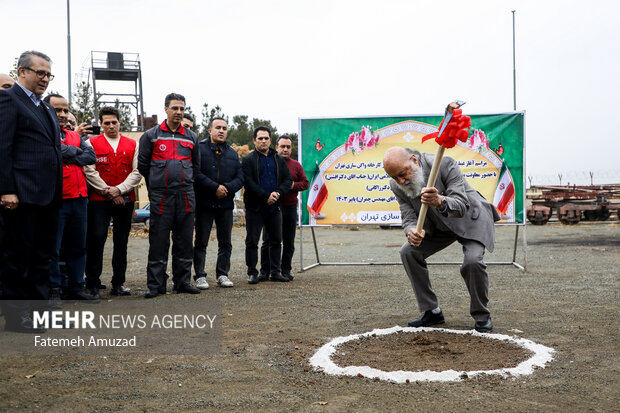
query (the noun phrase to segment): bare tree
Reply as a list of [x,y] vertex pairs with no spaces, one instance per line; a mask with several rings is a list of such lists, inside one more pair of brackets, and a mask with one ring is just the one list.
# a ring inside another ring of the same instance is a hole
[[591,183],[592,186],[593,184],[593,180],[594,172],[592,171],[589,172]]
[[558,173],[559,183],[560,187],[562,184],[562,176],[564,176],[560,173]]

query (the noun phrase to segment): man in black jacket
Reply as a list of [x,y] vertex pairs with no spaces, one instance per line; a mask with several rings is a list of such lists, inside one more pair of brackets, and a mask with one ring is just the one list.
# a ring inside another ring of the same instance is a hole
[[287,193],[291,187],[292,181],[288,166],[283,158],[277,155],[276,151],[270,148],[271,140],[271,132],[267,127],[259,126],[254,131],[253,141],[256,149],[242,159],[242,167],[245,180],[245,189],[244,198],[246,213],[246,250],[245,255],[249,278],[248,283],[255,285],[258,281],[258,271],[256,267],[258,259],[258,244],[261,232],[264,226],[269,238],[270,272],[271,280],[275,281],[288,282],[288,278],[281,276],[282,218],[280,204],[281,197]]
[[224,118],[216,117],[211,120],[208,130],[210,138],[202,141],[199,145],[201,167],[195,179],[194,185],[197,203],[195,227],[194,258],[195,279],[196,285],[199,289],[205,289],[209,287],[206,277],[205,266],[206,250],[214,221],[216,226],[218,245],[218,253],[216,267],[216,281],[220,287],[233,287],[233,282],[229,280],[228,275],[230,268],[230,258],[232,250],[231,237],[233,221],[234,198],[235,194],[243,185],[243,174],[237,153],[226,143],[227,133],[227,124]]
[[[45,54],[34,51],[23,52],[18,61],[18,81],[12,88],[0,91],[0,202],[7,232],[5,258],[1,270],[2,298],[6,300],[47,300],[49,293],[49,271],[55,248],[60,204],[62,199],[62,162],[59,125],[54,109],[40,99],[54,76],[50,73],[51,61]],[[26,332],[41,332],[33,326],[28,304],[14,302],[4,308],[7,323],[5,329]]]

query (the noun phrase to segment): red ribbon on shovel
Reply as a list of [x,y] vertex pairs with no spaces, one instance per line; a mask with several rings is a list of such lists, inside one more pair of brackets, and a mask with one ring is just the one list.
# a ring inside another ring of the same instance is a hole
[[[426,187],[434,187],[443,155],[446,148],[451,148],[455,146],[458,139],[462,142],[466,142],[468,138],[471,124],[471,118],[462,114],[461,106],[466,103],[462,101],[457,100],[447,105],[443,120],[439,126],[439,131],[426,135],[422,139],[422,143],[433,138],[439,146],[433,163]],[[428,205],[422,204],[418,218],[416,229],[420,233],[422,230],[428,208]]]

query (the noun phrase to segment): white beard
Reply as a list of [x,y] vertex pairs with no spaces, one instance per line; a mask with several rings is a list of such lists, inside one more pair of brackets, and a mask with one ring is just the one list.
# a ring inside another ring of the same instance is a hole
[[411,198],[415,198],[420,195],[422,189],[425,185],[420,167],[410,160],[411,165],[413,173],[411,179],[402,184],[396,183],[397,187],[401,189],[407,196]]

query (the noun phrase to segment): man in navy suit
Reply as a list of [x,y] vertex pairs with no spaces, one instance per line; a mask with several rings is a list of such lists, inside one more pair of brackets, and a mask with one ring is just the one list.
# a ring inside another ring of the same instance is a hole
[[[7,246],[0,274],[3,300],[47,300],[49,293],[49,271],[55,247],[59,209],[62,198],[62,163],[59,126],[54,109],[40,99],[54,76],[50,73],[51,61],[45,54],[34,51],[23,52],[18,61],[18,81],[12,88],[0,91],[0,206],[7,228]],[[24,332],[40,332],[32,323],[30,308],[27,302],[12,301],[3,303],[6,322],[5,330]]]

